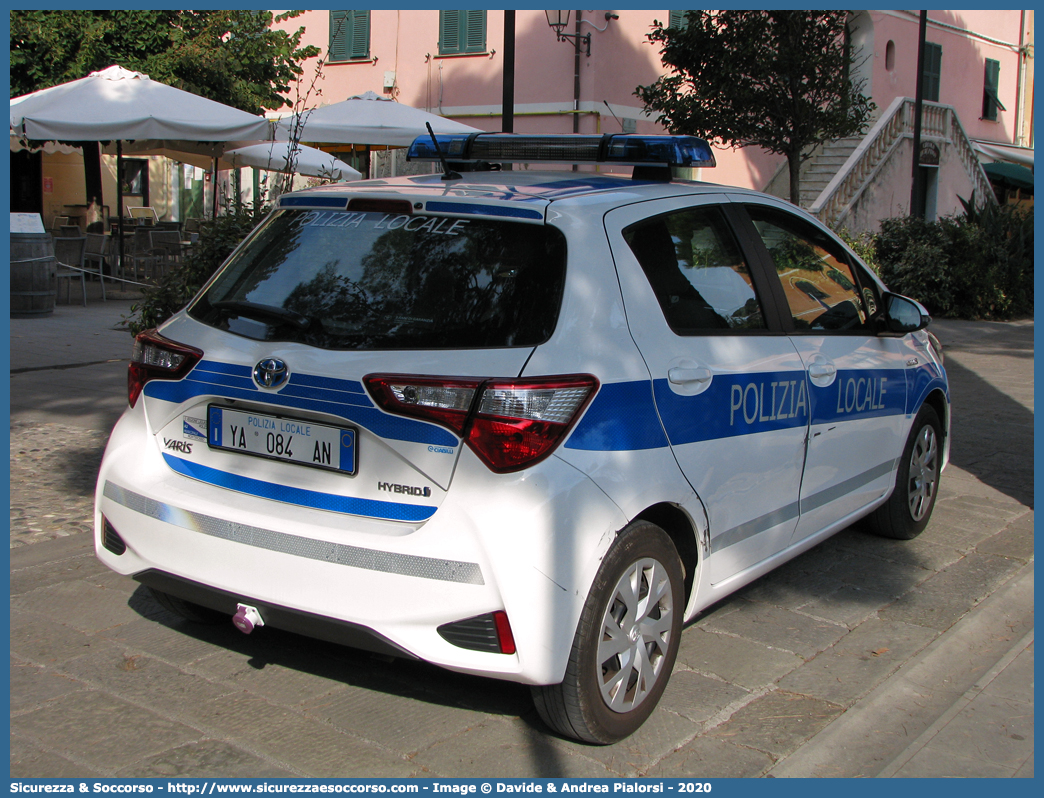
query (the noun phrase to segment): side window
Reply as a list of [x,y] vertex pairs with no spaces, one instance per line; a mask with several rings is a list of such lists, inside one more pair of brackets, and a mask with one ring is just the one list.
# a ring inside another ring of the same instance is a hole
[[714,330],[757,330],[766,326],[748,268],[725,220],[716,208],[694,208],[648,219],[633,225],[623,231],[624,238],[645,272],[671,329],[681,335],[691,335]]
[[748,210],[759,234],[772,259],[797,330],[844,331],[865,329],[868,325],[867,306],[845,252],[838,243],[813,226],[784,212],[748,206]]

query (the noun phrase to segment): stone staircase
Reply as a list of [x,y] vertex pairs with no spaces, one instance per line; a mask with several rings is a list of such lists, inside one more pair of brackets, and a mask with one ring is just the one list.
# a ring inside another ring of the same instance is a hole
[[807,161],[802,166],[800,200],[800,207],[809,209],[862,141],[862,137],[850,137],[827,142]]
[[[909,154],[912,149],[915,100],[897,96],[862,139],[852,138],[827,143],[804,164],[800,204],[827,225],[851,226],[856,230],[867,227],[870,217],[860,217],[863,198],[872,199],[875,185],[882,185],[893,179],[896,169],[903,173],[904,190],[908,192],[905,175],[909,174]],[[937,103],[924,102],[922,114],[922,142],[932,142],[941,150],[944,163],[951,163],[951,175],[963,171],[972,191],[984,202],[997,202],[988,179],[954,108]]]

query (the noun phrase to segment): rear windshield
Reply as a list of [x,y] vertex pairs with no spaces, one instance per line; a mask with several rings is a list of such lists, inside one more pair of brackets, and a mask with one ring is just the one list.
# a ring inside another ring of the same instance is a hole
[[507,221],[424,216],[398,216],[381,213],[284,209],[276,212],[262,224],[189,312],[193,317],[209,325],[257,340],[294,341],[328,349],[417,349],[533,346],[549,339],[557,320],[565,274],[565,241],[561,232],[551,227]]

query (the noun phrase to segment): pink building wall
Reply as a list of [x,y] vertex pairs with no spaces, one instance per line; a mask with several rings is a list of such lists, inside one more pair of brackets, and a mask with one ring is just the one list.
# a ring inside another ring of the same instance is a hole
[[[311,96],[305,107],[337,102],[369,90],[390,97],[384,89],[385,72],[395,73],[395,98],[402,103],[432,111],[485,130],[501,131],[502,74],[504,69],[503,10],[489,10],[486,16],[486,53],[474,55],[438,56],[439,10],[371,10],[369,61],[325,65],[320,97]],[[1019,56],[1017,52],[1024,11],[930,11],[927,39],[943,46],[940,102],[954,105],[971,139],[1014,143],[1018,93]],[[582,34],[591,33],[591,57],[580,56],[580,133],[621,131],[621,120],[633,120],[638,133],[662,132],[662,127],[644,113],[633,89],[653,82],[663,71],[658,49],[645,39],[655,20],[667,21],[669,10],[614,10],[619,17],[607,23],[604,10],[583,11]],[[574,57],[573,43],[557,42],[542,10],[516,11],[515,132],[572,132]],[[918,29],[917,11],[860,11],[864,62],[860,65],[880,114],[896,96],[914,96]],[[716,147],[717,168],[701,172],[698,178],[718,183],[763,189],[785,164],[782,157],[753,148],[738,150]],[[996,122],[980,120],[985,57],[1000,61],[1000,99],[1007,110],[1000,111]],[[310,11],[279,26],[289,29],[305,26],[304,42],[328,48],[329,11]],[[887,42],[895,42],[895,58],[891,70],[886,67]],[[565,32],[575,33],[575,11]],[[305,64],[305,76],[310,78],[315,64]],[[972,36],[952,28],[972,29]]]
[[[504,58],[504,11],[487,11],[486,54],[438,57],[439,14],[437,10],[371,10],[369,61],[325,65],[321,97],[310,97],[305,107],[335,103],[369,90],[385,97],[385,72],[395,72],[396,100],[490,131],[501,131]],[[620,132],[622,120],[633,120],[638,133],[664,132],[662,126],[645,114],[633,89],[654,82],[663,71],[658,49],[644,38],[656,19],[667,22],[669,10],[613,10],[620,18],[606,22],[604,10],[584,11],[581,34],[592,33],[590,58],[581,53],[579,133]],[[558,42],[542,10],[517,10],[516,14],[514,124],[515,132],[568,133],[573,131],[574,50],[572,42]],[[717,168],[703,171],[700,179],[731,185],[761,188],[773,174],[782,159],[768,153],[716,148]],[[303,42],[327,49],[329,36],[329,11],[309,11],[278,26],[286,29],[307,28]],[[310,80],[315,61],[305,64],[305,74]],[[575,11],[565,32],[575,33]]]
[[[941,45],[942,52],[939,102],[955,107],[969,138],[1013,144],[1016,136],[1015,126],[1017,107],[1026,100],[1018,97],[1019,45],[1023,11],[951,11],[933,10],[928,12],[927,41]],[[874,30],[874,47],[872,92],[879,109],[885,109],[895,96],[915,97],[918,23],[917,12],[891,11],[869,11]],[[985,59],[991,59],[1000,62],[999,98],[1007,110],[999,110],[997,121],[981,120]],[[892,70],[886,68],[886,51],[889,40],[895,42],[895,60]],[[971,35],[953,30],[951,26],[975,32]]]

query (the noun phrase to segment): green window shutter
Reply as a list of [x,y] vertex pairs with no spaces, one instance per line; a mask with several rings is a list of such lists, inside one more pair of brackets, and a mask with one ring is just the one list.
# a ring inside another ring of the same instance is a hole
[[441,10],[440,15],[439,55],[454,54],[461,52],[460,35],[460,24],[461,10]]
[[668,27],[673,28],[684,29],[687,25],[687,21],[684,10],[670,10]]
[[448,55],[468,53],[484,53],[486,49],[486,10],[442,10],[440,14],[439,55]]
[[997,110],[1007,110],[999,100],[999,76],[1000,62],[995,60],[985,59],[984,89],[982,109],[982,119],[997,121]]
[[370,27],[369,10],[351,11],[351,33],[352,37],[350,53],[350,57],[354,59],[365,59],[369,58]]
[[942,46],[936,43],[926,42],[925,46],[922,85],[923,96],[925,100],[938,102],[940,95]]
[[481,53],[486,51],[486,10],[466,10],[465,15],[465,21],[464,52],[471,53]]
[[330,11],[330,62],[343,62],[355,59],[367,59],[369,55],[369,10],[352,10],[348,11]]
[[329,46],[330,54],[329,60],[333,62],[346,61],[349,57],[347,37],[346,31],[348,27],[347,17],[349,12],[345,11],[330,11],[330,42]]

